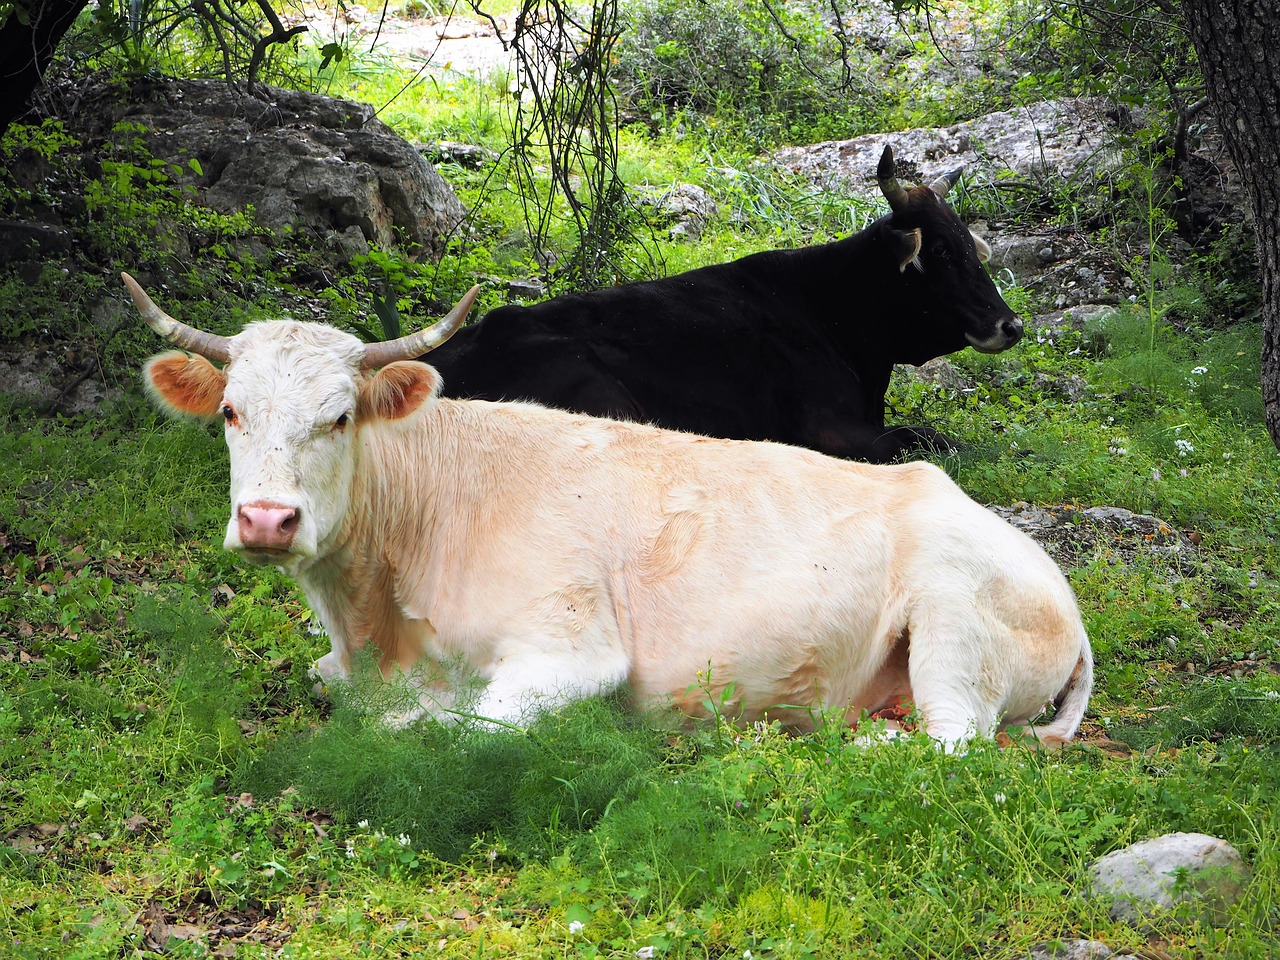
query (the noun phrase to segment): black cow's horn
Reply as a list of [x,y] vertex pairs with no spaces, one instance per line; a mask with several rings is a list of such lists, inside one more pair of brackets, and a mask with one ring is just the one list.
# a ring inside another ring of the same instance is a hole
[[142,317],[157,334],[181,348],[214,361],[225,362],[230,359],[230,338],[205,332],[174,319],[161,310],[134,279],[128,273],[121,273],[122,279]]
[[954,187],[961,177],[964,169],[962,166],[944,174],[930,184],[930,189],[939,197],[945,197],[949,190]]
[[476,284],[465,294],[454,308],[442,319],[428,328],[395,340],[366,345],[361,367],[365,369],[379,368],[394,361],[414,358],[437,347],[448,339],[463,323],[471,309],[480,287]]
[[906,191],[898,182],[894,174],[894,159],[891,145],[886,145],[879,162],[877,170],[877,179],[881,190],[888,202],[892,210],[900,210],[905,206],[907,199]]

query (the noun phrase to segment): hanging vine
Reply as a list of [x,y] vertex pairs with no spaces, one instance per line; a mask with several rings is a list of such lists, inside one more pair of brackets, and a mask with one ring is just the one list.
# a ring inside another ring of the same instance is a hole
[[[579,289],[610,285],[653,272],[653,257],[635,232],[640,219],[618,173],[618,109],[609,71],[620,30],[617,0],[596,0],[581,13],[558,0],[523,0],[514,22],[513,46],[517,81],[514,131],[511,155],[514,183],[521,197],[529,238],[552,286]],[[557,258],[550,253],[552,235],[557,225],[568,220],[577,239],[572,251]],[[474,0],[472,9],[491,20]],[[634,250],[640,250],[645,262],[635,259]]]

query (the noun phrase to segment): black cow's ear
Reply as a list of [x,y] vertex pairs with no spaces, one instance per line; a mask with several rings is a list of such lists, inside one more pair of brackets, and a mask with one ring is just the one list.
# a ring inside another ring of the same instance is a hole
[[979,261],[986,264],[990,259],[992,255],[992,249],[985,239],[971,230],[970,232],[977,251]]
[[905,272],[908,266],[914,265],[919,269],[920,263],[918,257],[922,244],[922,234],[920,228],[904,231],[890,228],[888,232],[890,246],[898,264],[900,272]]

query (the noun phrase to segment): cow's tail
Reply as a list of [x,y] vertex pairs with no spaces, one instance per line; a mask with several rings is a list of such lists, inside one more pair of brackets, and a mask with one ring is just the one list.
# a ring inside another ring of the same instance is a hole
[[1037,738],[1047,745],[1059,745],[1073,738],[1084,716],[1091,692],[1093,680],[1093,668],[1091,648],[1087,636],[1082,633],[1079,658],[1065,686],[1055,699],[1055,715],[1050,723],[1035,728]]

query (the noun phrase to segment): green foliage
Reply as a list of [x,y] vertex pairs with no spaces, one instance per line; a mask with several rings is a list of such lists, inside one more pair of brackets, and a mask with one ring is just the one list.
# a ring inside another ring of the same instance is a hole
[[1010,3],[1010,18],[1021,27],[1010,31],[1009,51],[1015,64],[1025,71],[1016,91],[1026,99],[1045,99],[1067,95],[1108,95],[1119,101],[1134,104],[1162,103],[1176,107],[1198,97],[1195,53],[1178,5],[1168,0],[1055,0],[1049,3]]
[[[304,79],[295,68],[297,37],[306,34],[282,24],[277,32],[280,14],[287,14],[287,9],[274,9],[271,3],[212,4],[194,0],[105,0],[82,13],[76,25],[59,49],[59,56],[78,65],[86,63],[127,76],[141,76],[151,73],[185,77],[220,77],[230,83],[248,82],[299,83]],[[342,58],[346,48],[338,41],[320,43],[326,67]]]
[[1114,729],[1114,736],[1140,750],[1155,747],[1176,747],[1207,740],[1216,741],[1232,738],[1256,740],[1272,743],[1280,743],[1280,686],[1272,677],[1243,683],[1229,678],[1203,680],[1188,687],[1178,703],[1156,714],[1153,722],[1147,725],[1121,724]]
[[331,718],[321,730],[279,743],[236,778],[247,790],[267,796],[295,786],[307,802],[326,808],[349,827],[363,820],[388,834],[409,836],[414,848],[441,860],[457,860],[473,849],[491,860],[502,857],[522,862],[548,856],[592,827],[613,803],[628,800],[641,777],[652,775],[656,762],[655,736],[603,702],[587,702],[543,718],[522,734],[474,729],[466,724],[427,724],[406,732],[387,729],[369,707],[386,707],[386,691],[355,688],[333,691],[338,698]]
[[800,5],[737,3],[727,0],[694,3],[687,0],[632,0],[623,9],[624,27],[615,70],[620,94],[657,127],[691,118],[690,112],[713,118],[708,122],[732,128],[743,138],[803,142],[851,136],[872,128],[878,118],[872,91],[846,71],[834,36],[810,8]]
[[191,201],[195,188],[183,182],[186,172],[199,176],[201,172],[197,159],[188,160],[187,168],[151,156],[144,143],[143,130],[135,123],[123,120],[114,129],[115,136],[98,162],[102,174],[85,184],[86,226],[92,253],[107,259],[130,262],[167,256],[178,258],[188,255],[192,246],[216,247],[225,257],[230,251],[226,244],[255,234],[251,210],[224,216]]
[[[67,133],[61,120],[49,118],[36,125],[11,125],[0,139],[0,166],[10,170],[22,166],[54,168],[64,171],[73,160],[80,145],[76,138]],[[21,210],[48,205],[53,199],[47,189],[47,179],[41,178],[7,176],[0,180],[0,208]]]

